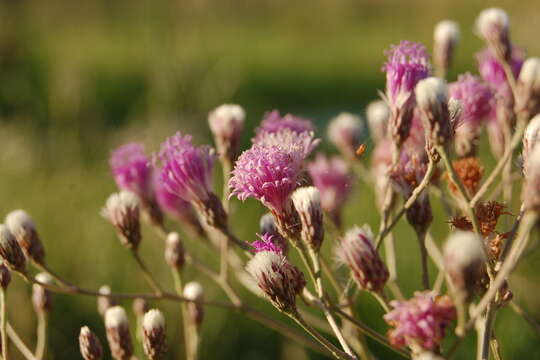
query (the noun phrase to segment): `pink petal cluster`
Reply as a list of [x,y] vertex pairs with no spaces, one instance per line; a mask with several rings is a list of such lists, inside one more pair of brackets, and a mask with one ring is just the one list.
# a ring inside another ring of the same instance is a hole
[[261,134],[266,133],[273,133],[278,132],[283,129],[289,129],[296,133],[310,132],[314,131],[314,127],[312,122],[307,119],[288,114],[281,116],[279,110],[273,110],[273,111],[266,113],[263,118],[259,127],[255,131],[256,133],[255,142]]
[[127,143],[114,150],[111,155],[109,162],[115,181],[120,189],[130,191],[134,193],[139,197],[146,200],[152,199],[153,195],[152,184],[152,170],[150,166],[150,161],[145,153],[144,146],[138,143]]
[[[492,88],[498,97],[506,98],[510,98],[512,94],[511,89],[507,81],[506,75],[503,67],[490,48],[486,48],[476,55],[480,75]],[[524,61],[524,54],[519,48],[513,48],[510,61],[513,74],[517,79]]]
[[159,175],[159,179],[167,190],[188,202],[197,201],[206,201],[212,192],[212,169],[216,156],[214,150],[207,146],[201,146],[197,147],[192,144],[192,137],[188,135],[182,135],[179,131],[176,134],[170,137],[161,145],[161,149],[157,157],[162,162],[162,167]]
[[261,234],[256,235],[260,238],[250,244],[255,249],[252,251],[256,253],[264,251],[269,251],[274,252],[278,254],[283,254],[283,249],[274,235],[267,233]]
[[461,112],[459,120],[460,124],[457,126],[462,125],[471,126],[475,128],[481,125],[482,122],[488,117],[493,105],[492,100],[493,95],[490,87],[479,78],[468,73],[459,76],[457,81],[450,84],[449,87],[449,97],[460,101],[461,107]]
[[456,315],[455,308],[451,300],[448,296],[438,296],[433,292],[428,291],[424,292],[415,292],[415,296],[411,299],[407,301],[392,301],[390,304],[394,309],[383,317],[387,323],[393,327],[388,334],[389,339],[392,345],[396,347],[411,346],[418,346],[426,350],[433,350],[439,345],[445,335],[445,330],[449,323],[455,319]]

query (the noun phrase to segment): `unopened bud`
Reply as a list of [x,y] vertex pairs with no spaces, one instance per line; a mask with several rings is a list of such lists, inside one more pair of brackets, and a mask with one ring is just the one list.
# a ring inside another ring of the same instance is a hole
[[341,241],[337,250],[337,254],[341,261],[349,267],[352,273],[353,278],[361,289],[376,292],[380,292],[383,288],[389,276],[389,273],[386,266],[379,256],[373,245],[373,234],[368,225],[361,228],[356,226],[346,232]]
[[201,284],[197,282],[193,281],[188,283],[184,286],[183,293],[183,297],[190,301],[187,304],[188,316],[191,322],[198,326],[201,326],[204,316],[203,300],[204,298],[204,290]]
[[540,58],[534,57],[528,59],[524,62],[520,72],[516,87],[517,94],[516,101],[516,112],[523,112],[526,117],[529,117],[540,112]]
[[[44,287],[38,284],[34,284],[33,289],[32,300],[34,308],[37,313],[47,313],[51,311],[53,304],[53,294],[48,290]],[[34,278],[40,283],[48,285],[53,285],[54,283],[53,278],[49,274],[45,273],[38,273]]]
[[137,317],[143,317],[145,314],[149,309],[149,305],[148,303],[145,299],[141,298],[136,298],[133,302],[132,307],[133,311]]
[[387,129],[388,121],[390,114],[390,110],[387,104],[382,100],[377,100],[368,104],[366,111],[366,115],[369,126],[371,136],[375,143],[379,143],[379,142],[387,137]]
[[116,360],[129,360],[133,354],[133,349],[131,335],[130,335],[128,319],[125,310],[120,306],[115,306],[108,309],[105,314],[105,323],[107,338],[112,357]]
[[[97,299],[97,307],[98,313],[102,316],[104,316],[106,311],[110,308],[114,306],[118,305],[118,303],[116,299],[112,297],[106,296],[99,296]],[[111,288],[107,285],[103,285],[98,290],[100,294],[102,294],[107,295],[111,293]]]
[[540,210],[540,146],[536,146],[528,157],[526,163],[526,170],[524,180],[525,178],[522,194],[522,198],[524,209],[538,211]]
[[528,167],[527,163],[533,151],[537,146],[540,141],[540,114],[537,114],[529,123],[525,131],[523,138],[523,148],[522,152],[523,168],[525,175],[527,172]]
[[122,244],[127,247],[136,249],[141,241],[140,224],[140,219],[139,202],[137,196],[133,193],[126,191],[121,191],[121,192],[110,195],[105,206],[102,210],[102,216],[108,220],[115,228]]
[[445,74],[448,69],[453,58],[455,48],[459,40],[460,34],[459,27],[456,22],[449,20],[442,20],[435,26],[434,33],[434,62]]
[[3,264],[0,264],[0,285],[3,290],[6,290],[9,285],[11,281],[11,273],[8,267]]
[[319,190],[315,187],[312,186],[308,187],[303,187],[296,190],[291,197],[301,223],[301,240],[313,251],[318,252],[324,238],[323,215],[320,199],[320,195]]
[[446,270],[450,278],[456,294],[457,300],[462,303],[469,300],[473,294],[481,273],[482,267],[486,260],[486,256],[483,243],[479,236],[471,232],[457,231],[449,236],[444,247],[444,262]]
[[165,259],[167,263],[171,268],[180,269],[182,268],[185,262],[185,251],[182,244],[179,234],[175,232],[172,232],[167,235],[165,251]]
[[102,358],[103,354],[103,348],[101,343],[98,337],[86,326],[85,326],[80,329],[79,342],[80,350],[83,360],[98,360]]
[[25,272],[26,260],[24,254],[12,233],[11,233],[6,225],[0,223],[0,257],[4,260],[4,264],[8,266],[10,269],[21,272]]
[[446,82],[440,78],[430,77],[420,81],[416,87],[415,91],[418,108],[422,115],[422,120],[428,140],[435,145],[446,145],[451,141],[452,135],[452,128],[450,122],[450,116],[448,108],[448,94]]
[[500,59],[509,60],[511,55],[511,47],[509,37],[509,27],[510,23],[508,15],[505,11],[499,8],[489,8],[482,11],[479,15],[476,21],[476,32],[486,41],[488,45]]
[[160,310],[152,309],[145,314],[142,322],[143,336],[143,351],[150,360],[157,360],[162,359],[167,349],[165,327],[165,319]]
[[40,239],[35,227],[34,223],[28,213],[23,210],[15,210],[8,214],[5,219],[5,224],[14,236],[27,257],[39,263],[42,263],[45,253]]
[[328,136],[331,142],[347,157],[354,157],[356,149],[360,145],[363,129],[362,121],[359,116],[348,113],[342,113],[332,119],[328,128]]
[[208,120],[210,129],[213,134],[218,152],[222,156],[232,163],[236,158],[238,154],[240,138],[246,116],[243,108],[239,105],[225,104],[218,107],[209,114]]
[[266,213],[260,218],[259,227],[261,234],[267,234],[272,236],[272,242],[281,249],[284,254],[287,254],[288,250],[288,243],[286,239],[280,234],[276,225],[273,215],[270,213]]

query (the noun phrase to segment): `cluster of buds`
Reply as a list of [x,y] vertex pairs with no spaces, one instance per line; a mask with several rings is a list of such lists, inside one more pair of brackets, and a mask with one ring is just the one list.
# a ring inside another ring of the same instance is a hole
[[516,88],[516,105],[515,103],[516,113],[521,114],[528,120],[531,116],[540,112],[540,58],[534,57],[528,59],[524,62],[517,81]]
[[140,221],[139,200],[135,194],[127,191],[121,191],[121,192],[110,195],[106,202],[105,206],[102,210],[102,216],[110,222],[115,228],[121,243],[125,246],[132,249],[137,249],[141,240]]
[[21,248],[17,242],[15,238],[6,225],[0,223],[0,256],[3,260],[4,264],[8,266],[12,270],[20,272],[25,272],[26,266],[26,259]]
[[323,214],[321,206],[320,194],[316,187],[310,186],[312,187],[303,187],[296,190],[291,197],[296,211],[299,217],[301,225],[301,232],[300,234],[302,242],[314,253],[318,253],[323,241],[324,237]]
[[43,286],[41,284],[50,285],[54,284],[53,278],[49,274],[45,273],[38,273],[35,277],[35,279],[39,284],[33,284],[32,302],[36,313],[40,313],[45,314],[50,312],[52,308],[53,304],[53,297],[52,293]]
[[253,277],[259,287],[275,307],[282,312],[289,314],[296,314],[296,297],[303,289],[306,283],[302,272],[288,261],[284,255],[278,252],[272,251],[262,251],[256,253],[254,257],[249,261],[246,267],[247,272]]
[[112,357],[116,360],[130,360],[133,354],[133,348],[128,319],[126,312],[121,306],[115,306],[110,308],[106,311],[104,319],[105,323],[107,338]]
[[166,262],[171,268],[176,269],[181,269],[185,262],[185,251],[180,238],[179,234],[175,232],[172,232],[167,235],[166,241],[165,252],[165,258]]
[[238,155],[240,138],[246,116],[243,108],[239,105],[225,104],[218,107],[211,112],[208,117],[209,127],[213,135],[217,150],[221,158],[231,164],[233,163]]
[[165,327],[165,319],[161,311],[153,309],[147,312],[144,316],[142,324],[143,340],[143,349],[146,356],[151,360],[159,360],[163,358],[167,349]]
[[454,56],[455,48],[459,40],[460,34],[459,26],[456,22],[449,20],[442,20],[435,26],[434,33],[434,53],[433,55],[436,68],[439,70],[441,76],[444,77],[448,70]]
[[203,304],[204,298],[204,289],[200,283],[195,281],[187,283],[184,287],[183,291],[183,295],[185,299],[190,300],[187,304],[187,315],[191,323],[198,327],[202,324],[204,317],[204,308]]
[[387,104],[382,100],[377,100],[368,104],[366,111],[366,115],[370,131],[370,135],[374,142],[378,144],[387,137],[387,132],[388,122],[390,115],[390,110]]
[[332,119],[328,128],[328,138],[339,150],[343,155],[350,159],[354,159],[356,151],[361,142],[363,130],[363,126],[361,118],[359,116],[348,113],[342,113]]
[[492,50],[500,60],[509,61],[511,54],[511,45],[509,35],[509,27],[510,23],[508,15],[505,11],[499,8],[489,8],[482,11],[479,15],[476,21],[476,30],[479,36],[483,38]]
[[5,219],[5,223],[11,233],[12,233],[22,249],[27,258],[31,259],[37,263],[43,264],[45,252],[41,241],[33,221],[29,214],[23,210],[15,210],[8,214]]
[[377,293],[381,291],[389,277],[389,273],[386,266],[379,256],[373,244],[373,234],[369,226],[365,225],[361,228],[356,226],[346,232],[341,241],[337,250],[337,254],[340,260],[350,268],[353,278],[356,282],[359,288]]
[[101,343],[98,337],[86,326],[81,328],[79,336],[79,346],[82,357],[85,360],[100,360],[103,355],[103,348]]

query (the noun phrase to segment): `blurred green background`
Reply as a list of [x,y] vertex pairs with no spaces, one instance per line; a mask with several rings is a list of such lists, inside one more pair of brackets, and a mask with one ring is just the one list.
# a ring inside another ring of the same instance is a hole
[[[423,41],[431,48],[432,28],[437,21],[446,17],[460,22],[462,37],[451,79],[461,72],[474,69],[473,54],[483,46],[472,33],[473,20],[482,8],[495,5],[504,7],[512,17],[512,39],[532,55],[540,55],[539,29],[540,5],[536,0],[508,1],[333,0],[301,1],[118,0],[114,1],[4,0],[0,4],[0,216],[15,208],[24,208],[32,214],[45,244],[50,265],[71,280],[90,289],[108,283],[117,291],[134,291],[147,288],[127,251],[120,246],[111,227],[98,214],[107,196],[116,190],[106,163],[111,149],[128,140],[143,141],[152,152],[165,137],[178,130],[193,133],[198,144],[212,141],[205,124],[208,111],[225,101],[242,104],[249,114],[244,147],[264,112],[275,108],[313,118],[322,137],[328,118],[342,111],[361,112],[365,104],[377,97],[377,90],[384,88],[384,75],[380,72],[385,48],[404,39]],[[305,352],[278,334],[232,312],[208,308],[203,329],[202,359],[320,359],[320,355]],[[104,330],[92,298],[57,296],[51,319],[51,359],[79,359],[77,337],[80,326],[89,325],[105,343]],[[540,359],[540,346],[537,338],[522,320],[506,309],[499,312],[496,329],[505,359]],[[408,296],[418,287],[420,278],[417,245],[410,229],[402,224],[397,229],[399,280]],[[34,346],[35,317],[31,309],[29,287],[16,279],[9,291],[9,319],[29,345]],[[517,301],[539,318],[540,288],[536,281],[540,258],[531,255],[511,279]],[[345,217],[345,225],[378,224],[371,191],[358,185]],[[253,241],[262,207],[250,200],[243,205],[233,200],[235,231],[244,239]],[[151,268],[170,289],[173,285],[162,259],[162,243],[148,229],[141,249]],[[181,338],[178,333],[178,309],[174,303],[152,304],[166,311],[172,359],[181,357]],[[363,319],[382,332],[386,331],[379,308],[366,296],[361,296],[358,309]],[[444,241],[447,231],[446,219],[438,217],[432,229],[438,243]],[[470,359],[475,342],[469,340],[455,358]],[[252,299],[253,305],[286,321],[262,300]],[[207,284],[207,298],[226,299],[214,285]],[[380,359],[395,359],[395,355],[372,344]],[[205,280],[202,276],[188,269],[187,278]],[[185,242],[191,251],[200,251],[194,241]],[[21,358],[13,348],[13,359]],[[330,239],[325,250],[330,253]]]

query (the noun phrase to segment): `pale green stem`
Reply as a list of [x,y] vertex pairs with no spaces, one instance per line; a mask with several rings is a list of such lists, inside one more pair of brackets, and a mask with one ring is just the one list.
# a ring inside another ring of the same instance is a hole
[[138,250],[134,249],[133,248],[131,252],[141,271],[145,279],[151,288],[153,289],[156,294],[162,294],[163,292],[157,281],[152,275],[149,271],[144,262],[140,256]]
[[35,356],[38,360],[43,360],[45,356],[47,347],[47,338],[48,318],[48,314],[43,311],[39,311],[37,314],[38,321],[37,332],[37,342]]
[[7,334],[9,338],[24,357],[25,359],[30,360],[37,360],[31,350],[26,345],[11,326],[8,322],[7,325]]
[[8,360],[8,352],[9,354],[8,347],[9,349],[7,338],[7,314],[6,307],[7,309],[6,298],[6,291],[4,288],[0,288],[0,313],[1,317],[0,322],[0,326],[2,346],[2,356],[3,360]]

